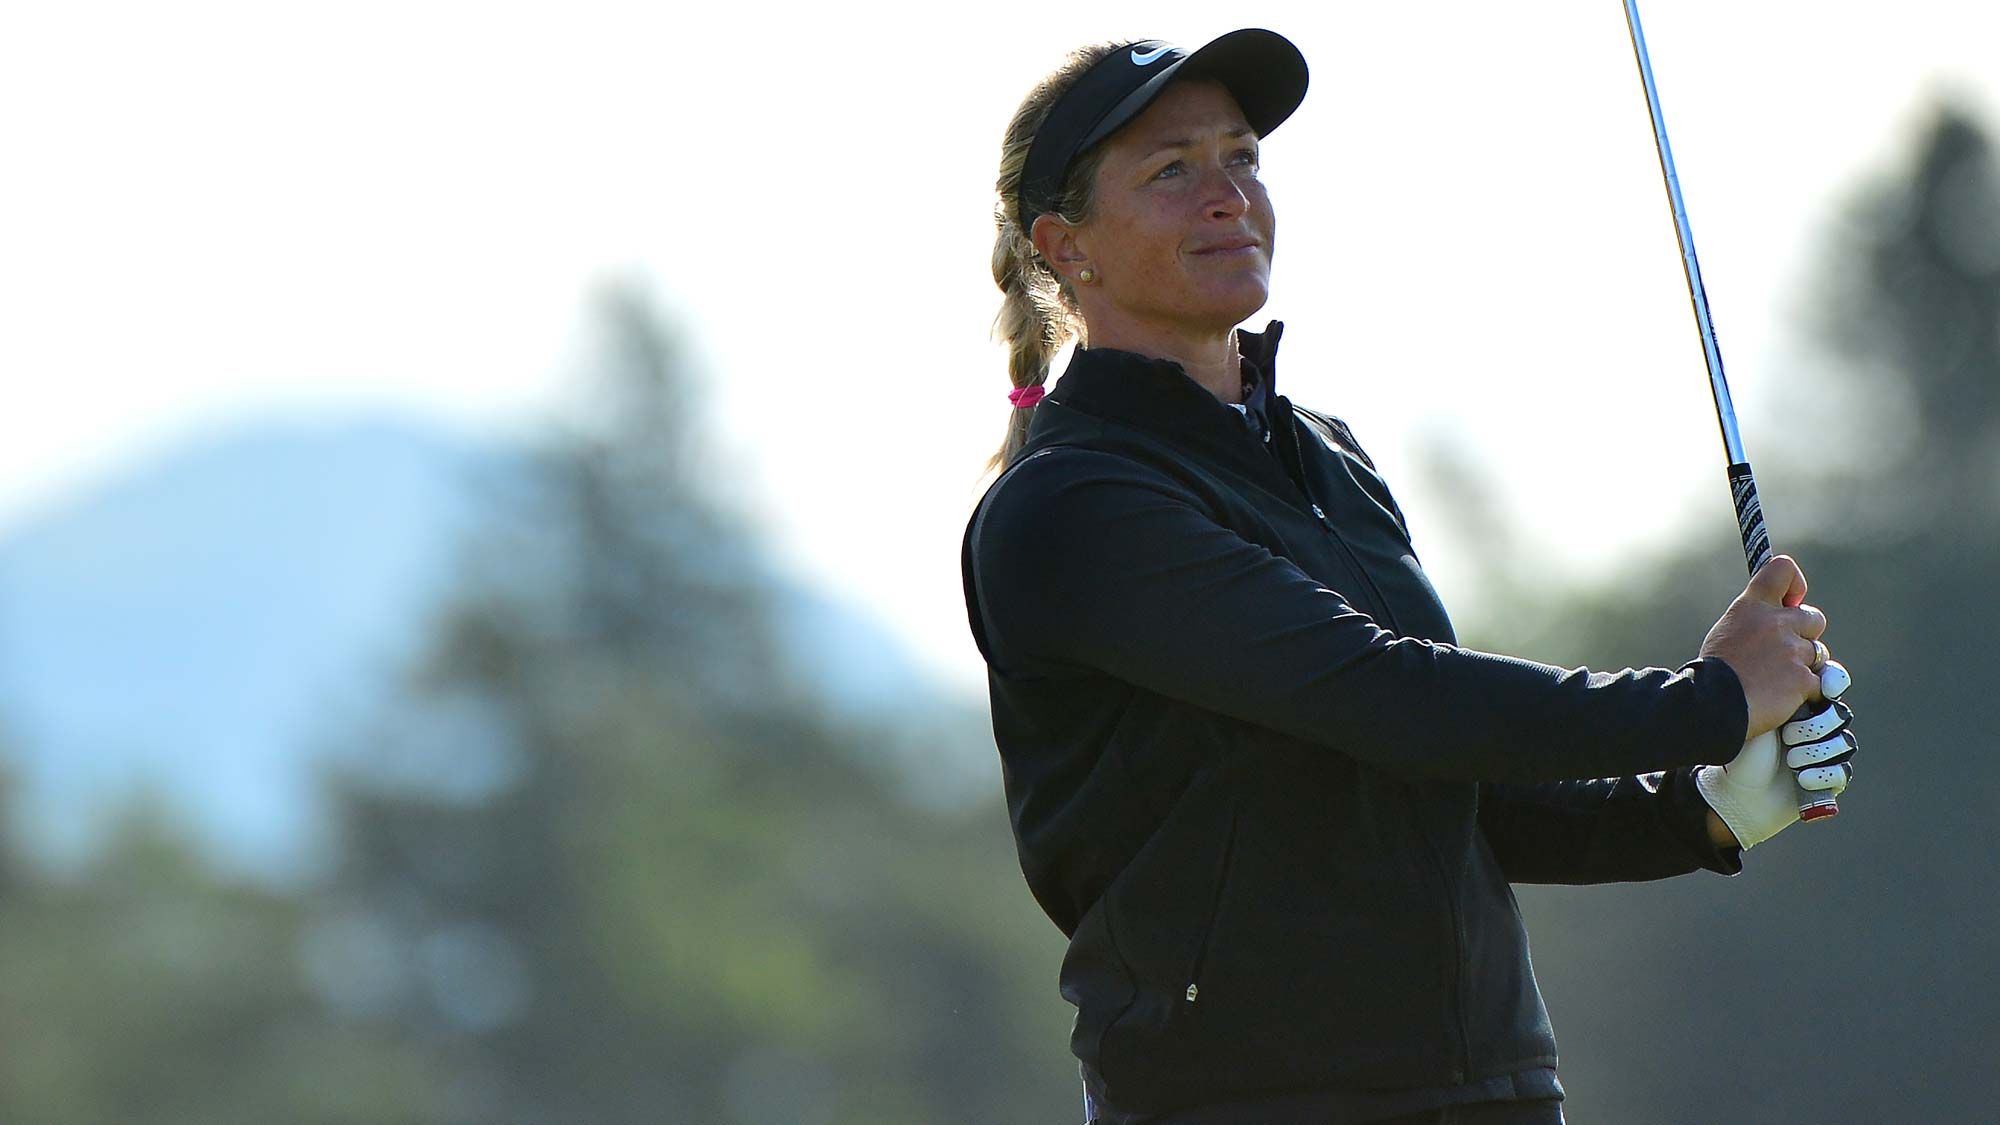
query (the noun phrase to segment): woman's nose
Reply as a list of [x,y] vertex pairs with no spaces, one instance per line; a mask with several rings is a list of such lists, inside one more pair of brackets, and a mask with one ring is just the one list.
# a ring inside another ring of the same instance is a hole
[[1207,212],[1212,218],[1223,219],[1235,218],[1246,210],[1248,202],[1242,187],[1233,176],[1224,171],[1213,173],[1214,182],[1207,194]]

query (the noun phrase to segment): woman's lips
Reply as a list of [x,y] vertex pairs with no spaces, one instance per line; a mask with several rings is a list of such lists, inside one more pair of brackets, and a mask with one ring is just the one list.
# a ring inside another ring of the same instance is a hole
[[1227,242],[1197,249],[1190,252],[1194,256],[1219,257],[1246,256],[1260,249],[1262,244],[1256,240],[1233,240]]

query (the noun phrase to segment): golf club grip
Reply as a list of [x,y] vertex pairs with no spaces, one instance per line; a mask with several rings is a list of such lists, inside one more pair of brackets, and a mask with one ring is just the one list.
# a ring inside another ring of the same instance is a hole
[[[1753,576],[1771,557],[1773,553],[1751,467],[1746,461],[1729,465],[1728,477],[1746,558]],[[1839,812],[1836,796],[1804,789],[1794,772],[1794,782],[1801,821],[1809,822],[1834,816]],[[1807,702],[1792,717],[1792,722],[1810,718],[1815,710]]]
[[1750,572],[1754,575],[1771,558],[1773,553],[1751,467],[1746,461],[1728,466],[1728,478],[1739,525],[1739,530]]

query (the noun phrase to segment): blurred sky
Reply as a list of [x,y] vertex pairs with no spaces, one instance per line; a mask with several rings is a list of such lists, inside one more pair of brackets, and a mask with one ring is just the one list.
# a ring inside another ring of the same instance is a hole
[[[589,285],[637,272],[694,328],[727,447],[717,478],[754,496],[788,568],[865,602],[954,683],[976,682],[958,589],[957,538],[1006,415],[1004,357],[990,338],[991,179],[999,135],[1019,96],[1070,47],[1105,36],[1197,43],[1236,26],[1271,26],[1297,41],[1314,69],[1308,101],[1264,149],[1281,235],[1270,314],[1289,321],[1280,388],[1350,419],[1399,492],[1448,603],[1469,585],[1470,568],[1415,467],[1419,449],[1442,442],[1490,464],[1501,516],[1550,572],[1586,579],[1694,519],[1729,520],[1713,415],[1619,3],[917,5],[16,3],[0,20],[0,352],[0,532],[170,440],[241,416],[391,406],[494,433],[529,433],[557,404]],[[1751,455],[1810,440],[1772,424],[1782,369],[1815,362],[1801,345],[1823,230],[1863,178],[1892,167],[1939,94],[1995,122],[2000,7],[1939,0],[1878,4],[1654,0],[1644,14],[1660,89]]]

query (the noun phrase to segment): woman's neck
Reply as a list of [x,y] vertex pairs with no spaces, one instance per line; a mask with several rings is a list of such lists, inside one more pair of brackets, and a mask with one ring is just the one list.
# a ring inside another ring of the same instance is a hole
[[1242,374],[1236,334],[1233,328],[1219,336],[1137,331],[1131,327],[1115,325],[1091,325],[1088,334],[1089,347],[1121,350],[1178,363],[1188,376],[1225,403],[1240,403],[1242,398]]

